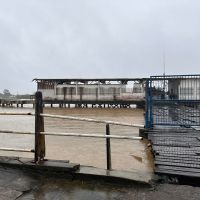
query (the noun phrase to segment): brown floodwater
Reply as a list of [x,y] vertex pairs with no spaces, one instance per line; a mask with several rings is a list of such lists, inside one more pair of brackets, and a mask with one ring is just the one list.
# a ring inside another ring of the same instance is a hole
[[[46,158],[61,160],[70,160],[70,162],[79,163],[82,165],[92,166],[102,168],[106,168],[105,139],[93,138],[64,137],[52,136],[46,136]],[[152,158],[147,146],[148,141],[116,140],[111,140],[112,162],[112,169],[135,171],[142,173],[147,173],[150,177],[153,170]],[[61,108],[45,108],[43,112],[54,114],[75,116],[84,117],[122,122],[144,124],[144,110],[140,109],[117,109],[85,108],[73,108],[69,109]],[[45,131],[57,132],[78,133],[105,134],[105,124],[100,124],[66,120],[60,119],[45,118]],[[34,117],[30,116],[0,116],[0,130],[34,131]],[[33,149],[34,145],[34,140],[33,136],[25,135],[11,135],[2,133],[0,136],[0,147],[13,147],[29,149]],[[111,134],[116,135],[138,136],[139,132],[138,128],[111,125],[110,128]],[[34,110],[30,108],[0,108],[0,112],[34,112]],[[32,157],[34,156],[30,153],[22,153],[0,152],[0,155],[10,155]]]

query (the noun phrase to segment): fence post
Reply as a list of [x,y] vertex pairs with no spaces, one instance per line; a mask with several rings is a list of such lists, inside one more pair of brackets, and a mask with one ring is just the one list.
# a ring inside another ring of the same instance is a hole
[[[110,138],[106,138],[106,146],[107,160],[107,170],[111,170],[112,169],[111,162],[111,149],[110,142]],[[110,128],[109,124],[106,124],[106,135],[110,135]]]
[[145,93],[145,128],[149,128],[149,81],[147,78],[146,82]]
[[153,102],[153,96],[152,98],[153,95],[152,88],[153,90],[152,85],[152,78],[150,78],[150,101],[149,99],[150,107],[150,123],[149,127],[152,128],[153,126],[153,104],[152,106]]
[[35,156],[34,160],[35,162],[39,162],[40,160],[44,160],[45,154],[45,136],[40,134],[40,132],[44,132],[44,120],[42,116],[39,115],[42,113],[43,113],[43,104],[42,93],[40,92],[36,92],[35,95]]

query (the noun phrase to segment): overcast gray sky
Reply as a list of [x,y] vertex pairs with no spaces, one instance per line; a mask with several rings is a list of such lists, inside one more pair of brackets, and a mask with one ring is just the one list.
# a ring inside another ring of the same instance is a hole
[[199,73],[200,65],[200,0],[56,0],[0,0],[0,67],[1,71],[0,86],[0,93],[4,88],[8,88],[12,93],[20,93],[33,92],[35,89],[35,84],[31,82],[33,78],[65,78],[80,77],[84,78],[107,77],[146,77],[152,75],[159,75],[163,73],[163,53],[165,50],[166,60],[166,74],[183,74],[187,73],[194,74]]

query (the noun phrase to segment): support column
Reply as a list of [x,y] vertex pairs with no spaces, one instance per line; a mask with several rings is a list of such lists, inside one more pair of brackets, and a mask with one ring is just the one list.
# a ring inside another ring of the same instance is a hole
[[44,160],[45,154],[45,135],[42,135],[39,133],[44,132],[44,120],[42,116],[39,115],[43,113],[43,106],[42,93],[40,92],[36,92],[35,97],[35,155],[34,159],[35,163],[40,162],[38,161]]

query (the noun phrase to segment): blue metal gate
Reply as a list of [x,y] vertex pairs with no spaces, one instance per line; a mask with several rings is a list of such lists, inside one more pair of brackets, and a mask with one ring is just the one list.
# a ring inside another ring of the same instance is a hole
[[200,75],[172,75],[168,76],[151,76],[146,82],[146,127],[150,128],[156,125],[175,126],[183,126],[187,127],[196,126],[200,126]]

